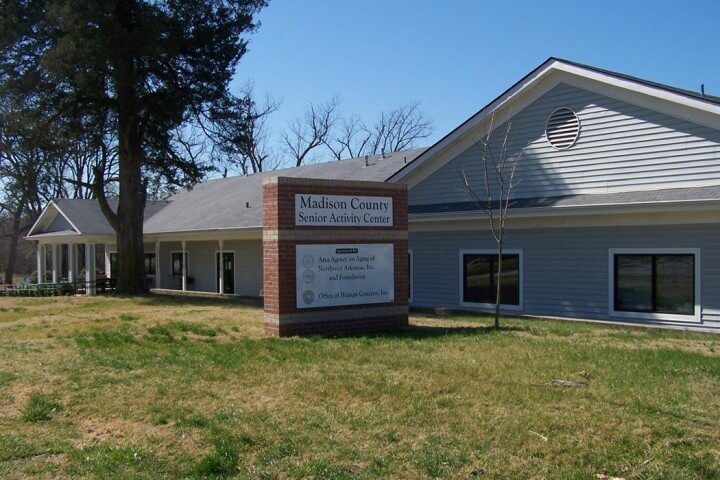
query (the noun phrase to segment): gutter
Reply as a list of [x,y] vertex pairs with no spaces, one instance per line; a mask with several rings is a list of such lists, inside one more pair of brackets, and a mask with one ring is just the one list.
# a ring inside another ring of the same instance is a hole
[[[508,209],[508,218],[523,218],[546,217],[597,214],[646,213],[697,210],[711,210],[715,208],[720,208],[720,199],[702,199],[697,200],[646,202],[637,202],[630,204],[617,203],[540,207]],[[409,214],[409,221],[426,222],[456,220],[469,220],[479,218],[486,218],[487,214],[482,209],[463,212],[446,212]]]

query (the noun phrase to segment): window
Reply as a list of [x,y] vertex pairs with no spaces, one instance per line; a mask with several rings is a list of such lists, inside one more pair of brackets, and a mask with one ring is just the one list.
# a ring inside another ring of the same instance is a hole
[[652,318],[674,320],[687,320],[699,319],[699,285],[698,262],[699,252],[692,250],[672,250],[655,252],[642,250],[628,250],[624,251],[611,251],[611,314],[643,318]]
[[156,275],[156,257],[155,253],[144,253],[144,269],[146,275]]
[[110,276],[113,277],[117,277],[118,269],[117,271],[118,265],[118,255],[116,252],[112,252],[109,254],[110,272]]
[[[486,251],[463,251],[461,255],[461,303],[469,306],[482,305],[489,306],[495,304],[498,281],[497,275],[498,259],[497,254]],[[513,250],[503,254],[502,259],[501,300],[502,305],[506,308],[520,309],[522,305],[522,259],[521,252]]]
[[[176,277],[181,277],[183,274],[183,259],[182,252],[171,252],[171,263],[172,275]],[[185,252],[185,262],[187,265],[188,256],[188,252]]]

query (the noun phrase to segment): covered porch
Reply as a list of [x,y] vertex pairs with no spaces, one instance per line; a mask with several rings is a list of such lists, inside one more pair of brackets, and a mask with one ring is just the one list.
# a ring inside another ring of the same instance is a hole
[[[247,297],[262,297],[263,256],[261,232],[238,232],[213,238],[209,235],[159,236],[146,236],[144,244],[144,264],[148,290],[153,291],[232,295]],[[81,235],[38,234],[29,239],[37,241],[36,249],[37,255],[36,277],[33,282],[37,287],[66,284],[76,292],[88,295],[113,291],[119,263],[124,260],[118,256],[115,238],[101,238],[83,239]]]
[[[35,235],[36,245],[36,267],[33,282],[40,293],[44,290],[65,293],[83,293],[87,295],[92,295],[115,290],[115,280],[112,276],[108,252],[109,251],[107,239],[89,238],[82,239],[77,236],[45,235]],[[65,289],[57,290],[51,286],[63,285]],[[19,285],[14,288],[27,288],[27,285]]]
[[167,292],[193,292],[214,295],[233,295],[247,297],[262,297],[263,267],[262,229],[241,229],[230,232],[203,232],[175,234],[147,235],[145,239],[153,241],[145,243],[146,272],[148,276],[150,289]]

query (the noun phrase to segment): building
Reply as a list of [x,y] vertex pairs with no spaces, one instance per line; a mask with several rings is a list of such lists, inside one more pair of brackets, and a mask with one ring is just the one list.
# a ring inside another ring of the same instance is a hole
[[[461,187],[460,169],[481,189],[484,176],[480,140],[487,131],[503,132],[511,120],[510,156],[523,153],[515,176],[519,182],[511,205],[506,233],[504,309],[518,314],[602,320],[720,331],[720,99],[552,57],[428,149],[398,152],[386,158],[375,156],[242,177],[209,181],[148,206],[145,226],[148,279],[153,288],[262,295],[262,211],[261,182],[268,175],[405,182],[409,189],[411,304],[417,307],[487,309],[492,305],[494,242],[483,210]],[[105,271],[112,276],[114,236],[93,201],[58,200],[50,203],[27,237],[38,242],[38,264],[41,275],[49,263],[52,281],[75,275],[68,266],[79,264],[78,243],[90,261],[94,244],[105,244]],[[503,135],[492,135],[491,148],[499,149]]]

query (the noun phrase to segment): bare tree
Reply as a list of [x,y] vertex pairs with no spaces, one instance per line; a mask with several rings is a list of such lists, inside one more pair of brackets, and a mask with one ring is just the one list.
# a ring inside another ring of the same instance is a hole
[[367,154],[389,153],[414,147],[418,140],[426,138],[431,135],[433,130],[432,121],[421,112],[419,102],[403,105],[388,112],[382,112],[379,119],[374,126]]
[[353,116],[343,120],[339,129],[330,141],[326,141],[326,145],[336,160],[341,160],[347,158],[354,158],[362,156],[365,152],[372,138],[372,131],[367,128],[365,124],[359,116]]
[[354,116],[343,121],[341,127],[330,140],[326,142],[326,146],[332,153],[335,159],[353,158],[365,155],[372,155],[395,152],[416,146],[417,141],[428,137],[433,133],[432,121],[420,111],[420,105],[417,101],[409,104],[403,105],[387,112],[382,112],[372,127],[368,127],[359,117]]
[[292,121],[282,136],[282,143],[286,154],[293,159],[295,167],[315,161],[315,152],[318,148],[328,144],[332,130],[338,120],[337,110],[340,102],[339,98],[335,96],[325,103],[316,105],[311,103],[303,116]]
[[41,212],[44,203],[59,194],[58,188],[61,182],[56,181],[50,173],[50,168],[62,155],[63,142],[58,142],[53,130],[45,120],[47,112],[41,111],[35,98],[29,99],[20,99],[4,96],[0,106],[0,210],[7,219],[9,227],[7,233],[2,234],[8,238],[8,249],[5,264],[5,283],[12,283],[17,257],[19,238],[28,231]]
[[226,98],[217,108],[200,116],[199,124],[211,141],[210,156],[215,167],[225,178],[231,170],[244,174],[255,173],[277,168],[279,161],[276,153],[269,143],[269,134],[268,119],[280,107],[280,102],[266,94],[262,100],[257,100],[252,84],[247,84],[242,89],[239,95]]
[[92,129],[72,127],[64,158],[52,164],[55,170],[52,177],[63,180],[59,195],[64,198],[93,198],[95,194],[96,175],[101,175],[103,179],[102,183],[107,195],[117,195],[117,183],[110,181],[118,176],[118,152],[117,145],[110,116],[106,115],[97,115],[92,118],[78,119],[79,122],[97,122],[96,129]]
[[501,132],[502,138],[498,145],[493,136],[494,132],[495,111],[491,115],[489,125],[478,142],[481,148],[482,178],[481,186],[475,186],[468,177],[463,167],[459,167],[459,173],[461,180],[461,190],[467,192],[477,205],[486,215],[489,221],[489,227],[497,246],[497,261],[494,324],[494,328],[499,328],[503,266],[503,254],[506,222],[509,209],[512,204],[513,192],[518,183],[515,179],[516,169],[528,145],[517,151],[512,150],[511,119],[507,121],[505,127]]

